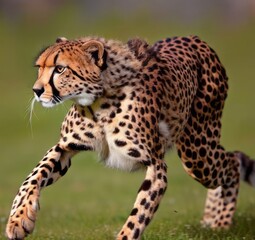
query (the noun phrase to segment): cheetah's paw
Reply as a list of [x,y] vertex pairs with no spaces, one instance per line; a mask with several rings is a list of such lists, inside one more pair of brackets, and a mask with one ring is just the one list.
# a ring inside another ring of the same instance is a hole
[[36,215],[36,214],[39,209],[39,204],[38,199],[31,200],[31,198],[27,204],[23,204],[19,207],[16,210],[9,218],[6,228],[6,235],[7,239],[12,240],[21,240],[25,238],[28,234],[32,233],[33,230],[35,225]]

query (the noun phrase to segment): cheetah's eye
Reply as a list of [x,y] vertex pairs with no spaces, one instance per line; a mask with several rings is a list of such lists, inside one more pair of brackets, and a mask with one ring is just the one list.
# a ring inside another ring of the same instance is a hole
[[64,73],[64,71],[66,68],[64,66],[58,65],[56,66],[54,71],[59,74],[61,74],[63,71]]

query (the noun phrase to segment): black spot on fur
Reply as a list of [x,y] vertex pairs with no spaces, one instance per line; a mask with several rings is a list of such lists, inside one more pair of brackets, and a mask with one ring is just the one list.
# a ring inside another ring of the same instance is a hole
[[141,155],[139,151],[133,148],[130,148],[128,154],[130,156],[135,158],[139,158]]
[[115,142],[116,146],[121,147],[125,146],[126,144],[127,146],[127,142],[119,140],[115,140]]
[[149,180],[144,180],[144,181],[139,190],[140,191],[146,191],[150,189],[151,185],[151,181]]

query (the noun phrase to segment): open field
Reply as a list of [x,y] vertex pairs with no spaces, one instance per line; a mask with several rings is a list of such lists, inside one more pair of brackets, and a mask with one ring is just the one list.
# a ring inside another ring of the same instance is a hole
[[[229,94],[223,116],[222,143],[228,150],[242,150],[255,158],[255,101],[254,97],[255,83],[255,39],[254,22],[238,28],[224,28],[211,22],[202,24],[185,26],[172,23],[156,22],[146,17],[136,16],[132,20],[122,19],[117,16],[113,16],[90,24],[81,22],[72,14],[66,19],[66,11],[64,8],[58,15],[44,23],[32,23],[27,20],[11,26],[0,19],[0,34],[1,38],[0,51],[0,82],[1,96],[0,107],[1,111],[0,126],[1,165],[0,170],[0,239],[2,239],[5,226],[13,198],[20,184],[45,153],[58,139],[59,127],[70,103],[51,109],[43,109],[40,105],[35,105],[35,112],[32,121],[29,125],[29,100],[32,96],[31,89],[36,76],[36,70],[32,67],[34,58],[42,47],[51,43],[59,36],[70,38],[89,35],[98,35],[125,41],[131,37],[140,36],[145,38],[152,43],[156,40],[168,36],[196,34],[208,42],[216,51],[227,70],[230,85]],[[76,239],[106,240],[113,238],[123,224],[131,209],[138,189],[144,177],[144,172],[128,173],[106,168],[96,161],[96,153],[83,153],[73,159],[71,168],[65,177],[54,185],[42,191],[41,202],[41,209],[34,234],[28,238],[32,240],[43,239]],[[211,239],[255,239],[255,190],[244,184],[241,187],[237,210],[233,227],[228,231],[211,231],[200,227],[199,222],[202,216],[206,190],[188,176],[183,170],[180,162],[174,151],[167,155],[169,183],[167,192],[154,219],[143,236],[143,240],[164,240],[168,239],[183,240],[190,239],[194,240]]]

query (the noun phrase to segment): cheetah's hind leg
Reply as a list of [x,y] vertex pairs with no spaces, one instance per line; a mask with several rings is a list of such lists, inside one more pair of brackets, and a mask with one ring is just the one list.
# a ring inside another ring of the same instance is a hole
[[233,153],[227,153],[230,159],[230,164],[231,168],[226,179],[225,180],[225,184],[215,189],[208,189],[207,197],[205,205],[204,215],[201,222],[203,226],[214,228],[224,228],[226,229],[230,227],[232,223],[233,217],[236,207],[237,198],[239,189],[239,181],[240,179],[244,181],[253,186],[255,186],[255,161],[249,158],[248,156],[241,152],[235,152]]

